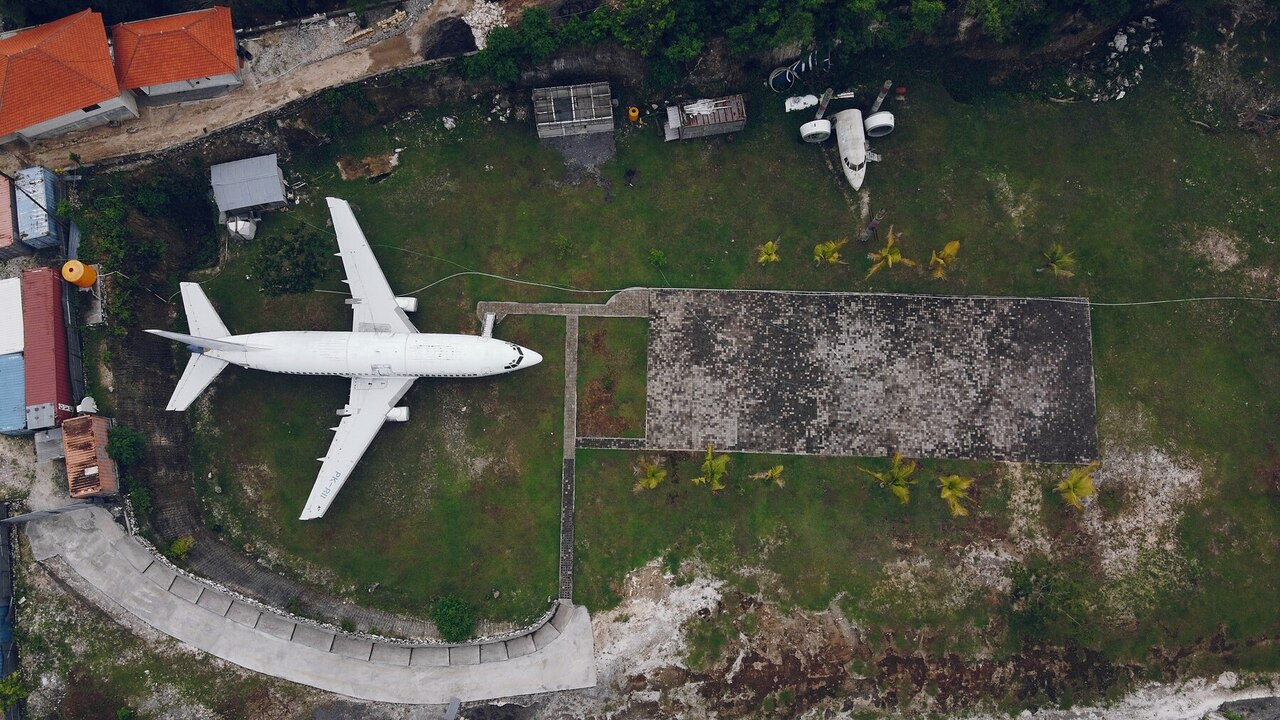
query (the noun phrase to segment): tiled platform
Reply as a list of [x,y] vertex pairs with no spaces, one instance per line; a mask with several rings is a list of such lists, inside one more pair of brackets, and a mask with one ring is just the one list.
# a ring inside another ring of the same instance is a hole
[[655,290],[651,291],[646,436],[650,448],[697,450],[712,442],[717,449],[752,452],[877,456],[899,451],[908,456],[1076,463],[1098,456],[1089,305],[1072,297],[1063,302],[1021,299],[735,291]]

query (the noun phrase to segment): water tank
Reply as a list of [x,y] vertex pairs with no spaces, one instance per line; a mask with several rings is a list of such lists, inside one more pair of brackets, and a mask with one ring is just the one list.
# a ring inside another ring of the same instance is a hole
[[893,131],[895,124],[894,116],[888,111],[879,111],[866,117],[864,123],[866,136],[876,138],[886,136]]
[[830,138],[832,126],[830,121],[826,119],[820,119],[807,122],[801,126],[800,131],[802,140],[807,143],[820,143]]
[[91,266],[86,265],[78,260],[70,260],[63,265],[62,270],[62,275],[63,279],[79,288],[86,289],[92,287],[95,283],[97,279],[97,274],[95,269]]

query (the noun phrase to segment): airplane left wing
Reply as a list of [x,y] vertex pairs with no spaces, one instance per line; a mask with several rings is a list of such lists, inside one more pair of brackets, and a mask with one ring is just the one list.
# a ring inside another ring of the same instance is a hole
[[326,456],[300,519],[305,520],[318,518],[323,516],[350,474],[386,420],[388,413],[408,390],[416,378],[352,378],[349,402]]
[[354,332],[374,331],[400,333],[417,333],[418,331],[400,307],[347,201],[331,197],[326,198],[332,217],[348,286],[352,295]]

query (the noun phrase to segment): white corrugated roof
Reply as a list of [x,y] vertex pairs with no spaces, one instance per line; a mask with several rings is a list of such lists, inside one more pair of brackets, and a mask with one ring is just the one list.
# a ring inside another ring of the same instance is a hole
[[0,280],[0,355],[24,352],[24,330],[21,300],[21,280],[17,278]]
[[271,154],[211,166],[211,178],[218,211],[225,212],[275,203],[285,203],[285,190],[275,154]]

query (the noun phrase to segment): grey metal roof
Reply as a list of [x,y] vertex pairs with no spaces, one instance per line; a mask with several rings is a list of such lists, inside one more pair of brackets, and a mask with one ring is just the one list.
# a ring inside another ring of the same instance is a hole
[[284,187],[281,172],[277,163],[277,154],[265,155],[211,166],[212,186],[219,211],[224,212],[265,205],[285,202]]
[[612,102],[609,84],[604,81],[580,85],[547,87],[534,89],[532,94],[536,123],[542,125],[579,122],[606,119],[612,120]]

